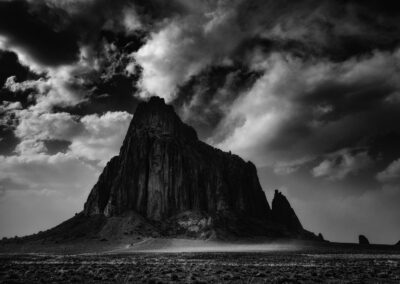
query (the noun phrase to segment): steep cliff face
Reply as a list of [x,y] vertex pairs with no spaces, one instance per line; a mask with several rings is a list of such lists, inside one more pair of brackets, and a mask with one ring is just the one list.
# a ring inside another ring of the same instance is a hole
[[238,156],[223,152],[208,145],[198,140],[195,130],[181,121],[171,106],[166,105],[162,99],[153,97],[146,103],[141,103],[137,108],[118,156],[112,158],[105,168],[97,183],[93,188],[84,207],[85,216],[100,214],[107,216],[117,216],[131,210],[140,214],[149,220],[156,221],[162,221],[187,211],[204,212],[210,216],[222,216],[260,220],[265,224],[271,224],[271,211],[264,193],[259,183],[255,166],[250,162],[245,162]]

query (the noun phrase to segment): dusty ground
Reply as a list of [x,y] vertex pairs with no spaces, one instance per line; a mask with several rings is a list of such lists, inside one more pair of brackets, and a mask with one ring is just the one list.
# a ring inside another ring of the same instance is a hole
[[[236,244],[224,245],[213,243],[204,248],[204,243],[174,240],[162,241],[146,240],[128,247],[121,247],[99,254],[56,255],[52,254],[0,254],[0,283],[83,283],[175,283],[179,282],[188,283],[267,283],[271,282],[284,283],[400,283],[400,252],[387,247],[383,248],[365,248],[357,246],[328,246],[321,248],[286,245],[269,245],[265,244],[254,246]],[[179,252],[178,248],[186,247],[185,252]],[[208,252],[200,252],[201,248]],[[167,247],[172,252],[166,252]]]

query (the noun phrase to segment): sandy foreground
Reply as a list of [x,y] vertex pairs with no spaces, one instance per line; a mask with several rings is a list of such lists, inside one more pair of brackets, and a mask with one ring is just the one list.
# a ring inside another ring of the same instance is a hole
[[193,253],[200,252],[204,253],[211,252],[257,252],[280,251],[293,251],[301,249],[301,245],[294,243],[276,243],[266,242],[262,243],[246,242],[233,242],[229,243],[220,241],[208,241],[202,240],[180,239],[173,238],[169,239],[158,239],[149,238],[130,244],[121,245],[114,249],[103,252],[108,254],[123,253]]
[[0,283],[7,283],[323,283],[400,283],[400,250],[388,246],[375,246],[365,247],[349,244],[328,244],[323,247],[305,243],[271,243],[237,242],[231,243],[182,239],[155,239],[147,238],[128,244],[104,244],[102,252],[77,252],[54,253],[48,252],[15,253],[9,252],[0,254]]

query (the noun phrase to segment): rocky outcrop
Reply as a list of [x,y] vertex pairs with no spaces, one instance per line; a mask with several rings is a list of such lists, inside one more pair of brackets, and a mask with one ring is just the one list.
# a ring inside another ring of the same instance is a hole
[[287,231],[295,234],[300,233],[304,230],[298,218],[287,199],[282,193],[277,190],[276,189],[272,203],[272,219],[275,224],[282,227]]
[[271,224],[271,212],[267,200],[258,180],[256,167],[250,162],[245,162],[238,156],[223,152],[208,145],[198,140],[195,130],[181,121],[171,106],[165,104],[163,99],[153,97],[146,103],[141,103],[137,108],[118,156],[114,157],[106,166],[98,181],[92,190],[84,207],[84,215],[89,216],[99,214],[107,216],[117,216],[127,211],[132,210],[153,221],[162,221],[187,211],[205,212],[211,216],[230,216],[261,220],[266,224]]
[[166,105],[163,99],[153,97],[147,102],[139,104],[130,125],[119,154],[110,160],[89,195],[83,211],[84,216],[103,215],[107,217],[119,216],[131,211],[139,214],[160,230],[161,234],[170,235],[185,234],[196,237],[209,237],[231,233],[248,236],[258,235],[281,236],[300,236],[305,232],[290,204],[282,194],[276,191],[271,210],[258,179],[256,167],[250,162],[246,162],[238,156],[214,148],[198,140],[195,130],[181,121],[172,106]]
[[368,245],[370,244],[368,239],[363,235],[359,235],[359,244],[362,245]]

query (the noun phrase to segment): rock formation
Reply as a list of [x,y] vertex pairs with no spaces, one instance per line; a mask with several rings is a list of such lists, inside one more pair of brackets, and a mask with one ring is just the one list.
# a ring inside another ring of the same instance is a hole
[[298,218],[287,199],[282,193],[277,190],[276,189],[272,203],[272,219],[274,223],[281,226],[286,230],[294,233],[298,233],[304,230]]
[[101,214],[107,217],[118,216],[129,211],[134,211],[162,229],[165,234],[176,234],[183,231],[194,232],[209,230],[214,231],[223,228],[223,231],[247,235],[272,235],[301,236],[305,231],[286,198],[276,190],[271,210],[258,179],[256,167],[250,162],[246,162],[236,155],[216,149],[198,140],[195,130],[181,121],[172,106],[166,105],[163,99],[153,97],[147,102],[139,104],[130,125],[119,154],[110,160],[90,194],[84,207],[84,216],[91,216]]
[[76,237],[110,239],[120,236],[138,235],[163,236],[186,236],[200,238],[217,238],[265,236],[271,237],[310,238],[318,240],[316,236],[304,229],[285,196],[276,190],[271,210],[258,179],[256,167],[250,162],[246,162],[238,156],[214,148],[199,140],[195,130],[181,121],[172,106],[166,105],[163,99],[153,97],[147,102],[139,103],[118,156],[113,157],[106,166],[92,189],[84,206],[84,210],[76,216],[41,235],[49,239],[72,239]]
[[151,221],[158,221],[165,220],[185,211],[205,212],[210,215],[244,217],[262,220],[268,223],[271,215],[269,206],[264,193],[259,183],[255,166],[250,162],[243,161],[240,157],[220,151],[198,140],[195,130],[182,122],[174,111],[172,106],[167,106],[161,98],[152,97],[150,101],[139,105],[133,118],[122,146],[119,155],[110,160],[90,194],[84,208],[84,213],[88,216],[99,214],[107,216],[117,216],[131,209]]
[[362,245],[368,245],[370,244],[368,239],[363,235],[359,235],[359,244]]

